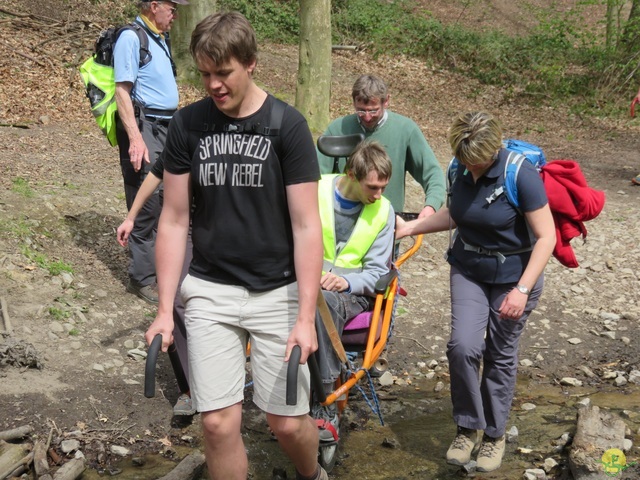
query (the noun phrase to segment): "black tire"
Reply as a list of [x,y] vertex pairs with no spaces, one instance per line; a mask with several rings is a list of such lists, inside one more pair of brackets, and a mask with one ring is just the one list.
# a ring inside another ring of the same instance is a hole
[[[337,442],[324,442],[320,441],[318,451],[318,462],[324,469],[327,473],[331,472],[337,463],[340,443],[342,437],[340,435]],[[339,414],[338,430],[341,431],[342,415]],[[312,400],[314,397],[314,391],[315,389],[312,382]],[[345,377],[344,372],[341,374],[343,383],[345,381]]]
[[338,457],[339,442],[334,442],[323,444],[323,442],[320,442],[318,453],[318,462],[324,469],[328,474],[332,471],[336,464]]
[[[336,464],[338,459],[339,445],[342,436],[340,435],[337,442],[320,442],[318,450],[318,462],[328,474],[332,471]],[[313,405],[314,399],[324,402],[325,398],[324,389],[320,376],[316,358],[313,355],[310,362],[310,368],[312,375],[310,403],[310,409]],[[344,370],[341,373],[341,383],[346,382],[346,374]],[[342,415],[340,412],[339,417],[338,430],[341,431]],[[316,392],[321,392],[320,395],[316,395]],[[321,399],[316,398],[321,396]]]

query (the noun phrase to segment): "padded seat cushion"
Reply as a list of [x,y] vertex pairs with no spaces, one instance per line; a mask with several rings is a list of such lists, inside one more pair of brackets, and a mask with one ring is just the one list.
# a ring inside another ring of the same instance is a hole
[[[365,346],[367,341],[373,313],[371,310],[367,312],[363,312],[348,321],[345,325],[342,336],[342,342],[347,350],[354,350],[354,347]],[[378,330],[376,337],[377,341],[380,337],[382,325],[382,321],[379,321]],[[381,320],[383,315],[381,311]]]

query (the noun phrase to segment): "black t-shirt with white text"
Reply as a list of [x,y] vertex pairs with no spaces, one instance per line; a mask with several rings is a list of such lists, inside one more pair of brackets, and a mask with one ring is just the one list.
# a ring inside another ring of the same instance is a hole
[[[242,286],[253,291],[266,291],[291,283],[296,280],[293,258],[293,237],[285,187],[296,184],[317,181],[320,177],[316,151],[307,123],[303,116],[291,106],[286,107],[278,137],[254,133],[238,133],[219,131],[193,131],[193,126],[211,121],[217,125],[233,124],[240,125],[269,124],[271,107],[275,100],[270,94],[260,109],[249,117],[238,119],[228,117],[219,111],[211,99],[207,98],[179,110],[174,116],[170,125],[163,157],[165,170],[172,174],[190,174],[194,208],[192,216],[193,259],[189,272],[196,277],[218,283]],[[203,108],[210,113],[206,119],[202,117]]]

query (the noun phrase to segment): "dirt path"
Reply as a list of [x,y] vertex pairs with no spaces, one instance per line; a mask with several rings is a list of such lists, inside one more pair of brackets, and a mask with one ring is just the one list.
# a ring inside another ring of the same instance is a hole
[[[0,365],[0,430],[31,423],[44,438],[54,428],[56,441],[76,436],[93,465],[105,464],[111,444],[125,446],[135,452],[166,450],[168,444],[188,445],[196,430],[171,428],[171,405],[177,395],[165,363],[158,384],[164,391],[151,400],[142,396],[143,363],[131,350],[144,349],[143,334],[155,311],[125,291],[126,254],[115,242],[115,229],[126,213],[115,149],[109,148],[90,118],[79,83],[72,71],[59,66],[61,74],[51,81],[59,89],[47,90],[37,66],[13,56],[12,76],[1,75],[2,121],[32,121],[29,128],[0,128],[0,295],[6,302],[14,333],[3,340],[33,345],[43,369]],[[573,242],[581,267],[570,271],[553,260],[547,270],[547,284],[541,305],[529,323],[521,345],[521,359],[532,362],[520,368],[535,384],[550,386],[571,395],[576,390],[559,384],[562,377],[576,377],[593,391],[632,392],[634,384],[615,386],[616,379],[640,368],[640,342],[635,334],[640,316],[640,248],[640,187],[632,187],[628,180],[640,170],[638,124],[622,119],[579,118],[561,107],[535,107],[510,94],[418,65],[402,57],[373,59],[359,53],[334,55],[333,116],[348,113],[350,86],[357,75],[367,70],[388,79],[392,94],[391,108],[417,120],[444,167],[447,162],[446,130],[454,113],[485,108],[500,115],[508,136],[521,138],[543,145],[549,158],[572,158],[579,161],[592,186],[606,191],[607,205],[600,216],[588,224],[588,243]],[[448,331],[448,269],[442,257],[448,239],[444,233],[427,238],[425,246],[402,272],[409,295],[402,303],[396,333],[387,354],[393,373],[403,380],[390,389],[392,393],[412,388],[405,380],[425,378],[432,360],[439,364],[433,381],[447,382],[447,372],[442,363]],[[272,46],[263,50],[257,80],[269,90],[291,99],[295,88],[296,49]],[[51,276],[47,267],[58,260],[72,266],[72,272]],[[417,209],[419,200],[413,183],[408,209]],[[43,103],[24,103],[25,95],[43,96]],[[183,90],[183,98],[196,98],[195,90]],[[527,400],[517,397],[514,408]]]

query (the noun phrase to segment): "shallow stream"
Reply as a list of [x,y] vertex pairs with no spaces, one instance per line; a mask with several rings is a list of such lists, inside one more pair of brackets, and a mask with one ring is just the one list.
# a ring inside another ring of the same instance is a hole
[[[548,478],[571,479],[567,463],[567,451],[558,440],[565,433],[575,433],[578,401],[588,396],[594,405],[621,415],[632,434],[635,446],[627,454],[627,462],[638,461],[640,451],[636,446],[640,424],[640,395],[637,390],[597,390],[593,388],[569,388],[539,383],[529,378],[520,377],[508,428],[515,426],[519,433],[517,440],[508,444],[502,467],[493,473],[466,473],[459,468],[445,464],[445,453],[455,433],[448,390],[434,393],[435,382],[428,381],[416,382],[412,385],[379,392],[385,425],[381,426],[377,416],[371,412],[360,395],[352,395],[342,420],[342,435],[338,463],[330,475],[331,479],[396,480],[422,479],[427,480],[468,478],[519,480],[527,468],[541,468],[545,459],[551,457],[559,463],[550,473]],[[251,406],[246,409],[243,433],[250,460],[250,478],[254,480],[295,479],[294,471],[269,435],[264,417]],[[147,480],[156,479],[169,472],[177,464],[159,455],[147,455],[140,466],[134,466],[130,458],[111,467],[122,471],[115,478]],[[637,465],[614,477],[621,479],[640,479],[640,470]],[[197,418],[187,430],[189,435],[196,436],[194,444],[199,444],[199,424]],[[93,470],[85,473],[83,479],[92,480],[106,477]],[[176,456],[180,458],[191,452],[190,448],[176,447]],[[525,403],[535,404],[536,408],[527,412],[520,407]]]

